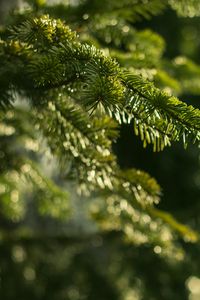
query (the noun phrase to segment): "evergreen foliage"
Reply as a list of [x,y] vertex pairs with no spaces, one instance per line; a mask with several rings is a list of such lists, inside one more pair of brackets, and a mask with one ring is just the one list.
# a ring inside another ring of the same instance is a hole
[[[0,35],[0,200],[1,216],[17,225],[26,218],[29,203],[35,204],[39,213],[62,219],[73,218],[73,201],[77,196],[87,203],[87,214],[97,232],[103,235],[112,232],[120,232],[121,238],[126,245],[132,244],[136,247],[143,245],[150,246],[157,255],[166,257],[170,260],[183,260],[185,256],[179,237],[189,242],[196,242],[199,234],[177,221],[173,216],[157,207],[162,195],[161,188],[154,178],[145,172],[137,169],[122,170],[112,147],[120,135],[120,128],[125,124],[130,124],[135,134],[141,138],[144,147],[153,145],[153,151],[158,152],[175,142],[182,142],[185,148],[190,144],[200,145],[200,110],[178,99],[182,93],[199,94],[200,88],[200,66],[187,57],[179,56],[171,60],[163,55],[166,45],[162,37],[149,29],[136,29],[136,22],[156,16],[171,6],[180,16],[200,16],[200,7],[198,1],[123,0],[119,1],[95,0],[70,1],[64,4],[50,5],[44,1],[30,0],[23,10],[14,10],[1,30]],[[52,164],[51,168],[47,169],[47,164]]]

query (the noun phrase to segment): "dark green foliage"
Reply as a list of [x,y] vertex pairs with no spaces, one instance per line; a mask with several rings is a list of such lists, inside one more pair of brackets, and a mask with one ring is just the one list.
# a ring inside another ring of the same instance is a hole
[[[101,266],[101,260],[94,258],[95,268],[85,257],[85,252],[94,250],[85,249],[85,238],[91,241],[100,235],[101,243],[107,242],[107,234],[116,234],[118,241],[115,251],[118,261],[122,251],[126,251],[132,267],[132,259],[140,259],[139,250],[151,256],[148,262],[151,267],[156,263],[162,268],[166,267],[169,273],[179,272],[177,262],[182,263],[186,257],[184,242],[197,242],[199,237],[197,232],[180,223],[169,213],[158,207],[162,193],[160,186],[149,174],[130,165],[128,169],[121,168],[120,158],[113,149],[121,131],[127,125],[131,127],[136,136],[140,137],[144,147],[151,144],[155,153],[176,142],[182,141],[185,148],[193,143],[198,148],[200,140],[200,110],[178,99],[184,93],[199,94],[199,65],[186,57],[180,56],[170,59],[164,56],[166,46],[163,38],[150,29],[139,29],[138,23],[163,13],[165,9],[172,7],[180,16],[199,16],[199,4],[195,1],[182,1],[178,4],[174,1],[147,0],[99,1],[79,1],[51,6],[43,1],[28,1],[28,8],[13,12],[2,27],[0,46],[0,205],[3,224],[10,224],[17,229],[15,235],[20,241],[20,247],[12,249],[22,252],[21,241],[45,235],[53,237],[56,224],[68,235],[78,240],[83,233],[83,246],[80,247],[80,254],[72,252],[72,260],[67,269],[55,265],[50,261],[45,268],[58,268],[58,274],[72,272],[74,266],[80,268],[78,277],[71,275],[80,287],[80,294],[70,284],[65,287],[59,285],[59,278],[51,278],[53,283],[58,285],[58,295],[52,290],[51,299],[78,299],[81,293],[81,299],[153,299],[172,299],[179,296],[173,290],[170,278],[166,279],[153,280],[153,285],[170,282],[169,292],[156,293],[148,284],[147,275],[139,273],[142,263],[135,266],[135,274],[131,273],[128,263],[121,258],[121,262],[112,263],[107,276]],[[42,284],[45,279],[39,275],[40,251],[31,258],[33,266],[24,266],[24,278],[29,281],[37,279],[39,287],[30,292],[28,285],[25,297],[30,293],[37,299],[46,299],[50,297],[45,292],[44,287],[49,288],[48,284]],[[121,263],[126,265],[124,272],[125,288],[124,293],[120,279]],[[52,230],[46,232],[42,225],[44,219]],[[7,226],[2,226],[3,242],[5,239]],[[76,229],[77,220],[83,227],[82,232]],[[101,290],[100,284],[106,287],[97,297],[96,290]],[[181,281],[185,280],[189,275],[183,274]],[[96,287],[89,284],[93,280],[97,283]],[[11,291],[6,300],[14,297]],[[134,251],[133,258],[129,251],[129,247]],[[3,289],[7,289],[7,283],[3,283]],[[109,250],[101,249],[100,252],[105,253]],[[29,252],[29,244],[24,246]],[[2,272],[7,276],[5,267]],[[134,291],[129,288],[133,283]]]

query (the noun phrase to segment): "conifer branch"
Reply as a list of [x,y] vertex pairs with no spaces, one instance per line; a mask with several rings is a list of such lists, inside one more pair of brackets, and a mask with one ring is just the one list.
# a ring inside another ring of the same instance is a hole
[[[30,18],[19,25],[12,28],[10,37],[11,41],[1,41],[0,48],[0,59],[2,63],[0,71],[0,78],[2,85],[1,107],[8,110],[10,104],[13,100],[13,89],[31,101],[31,116],[37,125],[37,134],[42,134],[54,156],[66,170],[66,178],[70,175],[78,187],[78,191],[90,195],[97,193],[106,197],[107,201],[112,201],[116,198],[119,206],[122,200],[126,201],[126,207],[121,209],[122,218],[119,219],[115,208],[107,214],[115,218],[118,229],[123,231],[127,237],[135,238],[132,226],[135,210],[139,216],[138,224],[134,223],[144,242],[162,243],[162,232],[158,228],[159,222],[157,218],[161,219],[162,228],[168,229],[168,224],[182,233],[188,235],[187,230],[183,230],[170,217],[154,211],[152,207],[159,202],[160,189],[155,180],[145,173],[135,170],[121,171],[112,150],[112,142],[119,136],[115,119],[121,123],[133,122],[135,133],[140,135],[144,145],[152,143],[157,151],[161,150],[172,142],[183,139],[185,146],[190,140],[200,142],[200,112],[155,87],[153,83],[133,74],[129,71],[120,67],[116,61],[102,51],[84,42],[67,26],[62,21],[52,19],[48,16]],[[154,0],[140,3],[136,0],[134,10],[127,14],[132,1],[112,2],[114,15],[119,16],[123,15],[125,20],[135,15],[149,18],[157,10],[151,12],[152,4],[160,10],[163,6],[160,1]],[[62,189],[50,181],[43,178],[36,166],[27,160],[30,178],[38,188],[38,194],[44,196],[48,201],[65,198]],[[154,36],[162,49],[155,53],[155,66],[163,50],[163,41]],[[151,220],[155,220],[157,228],[156,233],[148,237]],[[140,36],[144,43],[146,35],[151,43],[150,34],[143,32],[144,36],[140,33],[136,33],[136,39]],[[142,219],[145,212],[151,218],[147,226]],[[20,165],[27,152],[23,150],[22,161],[18,155],[19,163],[18,167],[24,170]],[[101,6],[105,14],[109,4],[106,0],[105,7]],[[171,234],[168,243],[174,241]],[[54,216],[58,214],[57,210],[53,211]],[[82,7],[88,3],[83,0]],[[122,30],[123,26],[119,25],[118,30]],[[80,9],[81,5],[74,8]]]
[[[161,150],[172,141],[183,139],[185,146],[190,140],[199,141],[200,117],[199,110],[187,105],[186,104],[154,87],[153,83],[147,81],[137,76],[122,70],[117,63],[92,46],[80,43],[72,32],[68,28],[63,25],[62,34],[55,42],[54,35],[61,26],[60,21],[56,23],[46,17],[40,19],[35,19],[34,24],[42,27],[38,34],[43,36],[40,39],[35,37],[36,32],[34,30],[34,39],[31,33],[32,27],[32,23],[28,26],[28,21],[15,30],[14,36],[18,36],[24,41],[32,42],[34,40],[40,40],[39,44],[33,44],[33,50],[39,50],[47,39],[51,44],[50,50],[46,50],[47,54],[38,54],[31,55],[31,60],[28,56],[27,75],[30,77],[29,82],[34,82],[33,87],[41,87],[45,90],[55,86],[62,87],[64,83],[75,84],[79,82],[79,95],[77,99],[88,109],[94,111],[97,107],[101,106],[110,114],[118,119],[121,113],[128,113],[128,118],[133,120],[135,114],[139,116],[140,126],[137,126],[137,121],[134,122],[145,144],[151,141],[154,145],[154,150]],[[142,125],[142,120],[147,120],[148,126],[152,132],[152,139],[147,139],[150,133],[144,125]],[[27,46],[21,45],[24,52]],[[27,26],[27,37],[24,31]],[[164,131],[164,137],[160,134]]]

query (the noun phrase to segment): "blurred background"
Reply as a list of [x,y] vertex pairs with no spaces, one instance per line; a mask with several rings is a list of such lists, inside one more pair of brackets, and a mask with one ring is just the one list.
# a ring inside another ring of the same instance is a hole
[[[161,300],[200,300],[200,244],[190,244],[180,241],[187,254],[183,261],[175,262],[157,255],[149,246],[131,246],[126,244],[118,233],[97,234],[94,226],[85,215],[83,200],[75,199],[76,213],[73,219],[60,220],[40,216],[31,201],[24,219],[16,222],[0,213],[0,299],[5,300],[48,300]],[[128,125],[121,128],[121,136],[113,147],[122,168],[136,167],[148,172],[158,180],[163,190],[162,200],[159,206],[172,214],[180,221],[198,231],[200,230],[200,162],[199,149],[195,146],[190,146],[185,150],[180,144],[176,144],[160,153],[154,153],[151,148],[144,149],[140,140],[133,133],[133,129]],[[175,12],[169,9],[160,16],[155,17],[151,20],[134,23],[134,27],[138,29],[150,28],[161,35],[167,43],[164,57],[171,59],[177,56],[184,55],[200,64],[200,18],[178,18]],[[23,5],[21,0],[0,0],[0,22],[3,24],[10,10],[17,6]],[[200,94],[185,92],[179,96],[186,102],[200,108],[199,100]],[[20,228],[20,236],[15,233]]]

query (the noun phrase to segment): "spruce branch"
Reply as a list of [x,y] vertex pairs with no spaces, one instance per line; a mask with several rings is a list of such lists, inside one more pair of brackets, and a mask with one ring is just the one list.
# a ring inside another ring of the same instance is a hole
[[[122,231],[126,237],[136,243],[152,243],[163,247],[172,246],[174,237],[171,228],[191,240],[197,240],[196,234],[179,224],[169,215],[155,209],[154,205],[159,202],[161,191],[156,181],[146,173],[134,169],[122,171],[112,150],[112,144],[118,135],[118,126],[115,120],[121,123],[132,122],[136,134],[141,136],[144,145],[153,144],[155,151],[159,151],[173,142],[183,139],[185,146],[189,142],[200,141],[200,111],[188,105],[155,87],[153,83],[123,68],[104,51],[84,42],[79,36],[60,20],[56,20],[45,15],[29,19],[10,30],[10,40],[0,42],[0,73],[1,93],[0,108],[10,111],[9,104],[14,101],[13,94],[14,90],[27,98],[31,102],[30,113],[23,111],[22,115],[28,115],[36,126],[24,128],[19,117],[2,125],[4,130],[11,130],[10,137],[3,133],[1,139],[5,155],[13,159],[8,164],[4,162],[0,182],[10,187],[10,191],[16,191],[18,182],[9,182],[8,175],[21,181],[22,173],[31,181],[42,204],[41,211],[47,211],[49,207],[54,218],[60,215],[59,205],[63,206],[65,214],[68,210],[68,193],[42,174],[34,162],[37,156],[32,157],[24,145],[30,137],[35,141],[41,133],[55,158],[60,161],[60,167],[65,170],[65,180],[72,178],[79,192],[95,198],[104,197],[105,213],[108,226]],[[99,11],[99,1],[94,1],[89,7],[88,15],[94,12],[93,23],[97,21],[99,12],[104,14],[104,25],[98,30],[88,30],[98,42],[106,44],[106,36],[105,31],[109,28],[108,36],[111,40],[114,51],[110,55],[124,55],[117,50],[123,46],[125,51],[137,50],[136,56],[131,61],[137,63],[139,55],[144,51],[146,58],[143,62],[146,67],[157,67],[165,45],[162,39],[148,31],[137,32],[128,28],[125,20],[134,21],[141,17],[149,18],[152,14],[158,14],[167,4],[158,0],[140,1],[125,1],[103,1]],[[124,20],[119,22],[115,32],[108,21],[107,14],[116,17],[116,23],[121,16]],[[73,11],[79,11],[82,19],[83,8],[88,5],[88,1],[81,1],[80,5],[74,6]],[[147,49],[150,44],[153,60],[149,66]],[[12,152],[8,143],[17,145],[18,152]],[[119,34],[125,38],[119,44],[116,37]],[[123,36],[124,26],[129,35]],[[5,195],[5,201],[13,195]],[[152,231],[151,224],[155,225],[156,229]],[[13,123],[14,133],[9,127]],[[142,67],[138,63],[135,67]],[[23,143],[19,137],[24,138]],[[10,170],[4,175],[6,169]],[[131,42],[127,44],[129,37]]]
[[[184,145],[191,141],[199,141],[200,116],[199,110],[187,105],[176,98],[154,87],[153,83],[143,79],[124,70],[120,69],[119,65],[113,60],[105,55],[94,47],[86,44],[81,44],[72,32],[63,23],[63,31],[66,35],[61,36],[59,41],[52,38],[57,30],[61,26],[59,20],[58,24],[46,17],[41,17],[41,21],[34,20],[35,23],[40,24],[46,28],[42,32],[46,34],[51,42],[51,47],[44,53],[38,53],[32,50],[32,55],[26,57],[27,71],[29,85],[33,84],[33,87],[41,87],[45,90],[55,86],[62,87],[64,83],[79,84],[79,92],[75,94],[75,99],[89,110],[95,111],[99,106],[103,107],[106,112],[120,120],[120,115],[124,115],[128,114],[128,120],[133,119],[136,128],[135,132],[139,132],[145,145],[152,141],[155,150],[161,150],[172,141],[178,141],[183,138]],[[22,25],[16,32],[16,36],[23,37],[23,40],[33,41],[24,35],[24,29],[28,25]],[[30,33],[30,29],[28,26],[27,36],[29,37]],[[32,45],[21,45],[22,49]],[[37,45],[33,44],[33,49],[37,50]],[[124,118],[121,118],[121,122],[124,122]],[[143,121],[147,124],[143,125]]]

